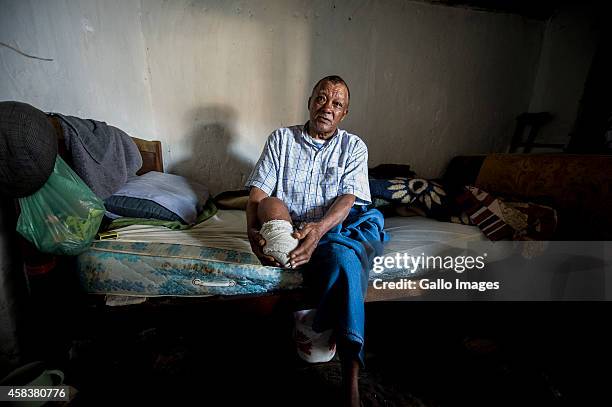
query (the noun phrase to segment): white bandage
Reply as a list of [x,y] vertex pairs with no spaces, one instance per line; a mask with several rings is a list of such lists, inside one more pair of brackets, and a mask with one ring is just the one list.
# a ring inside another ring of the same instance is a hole
[[271,220],[264,223],[260,231],[261,236],[265,239],[266,243],[263,249],[264,254],[274,257],[282,266],[287,267],[289,262],[289,253],[297,247],[300,242],[292,236],[293,231],[293,227],[290,222],[283,220]]
[[295,323],[293,335],[298,355],[307,362],[314,363],[328,362],[335,356],[336,350],[336,344],[332,335],[333,331],[330,329],[319,333],[314,331],[312,327],[316,313],[316,309],[309,309],[295,312],[294,315]]

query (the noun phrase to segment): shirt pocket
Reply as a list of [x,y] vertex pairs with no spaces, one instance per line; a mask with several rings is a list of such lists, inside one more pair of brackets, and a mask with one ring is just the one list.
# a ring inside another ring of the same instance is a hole
[[326,198],[333,198],[337,197],[340,181],[345,168],[336,166],[330,166],[325,169],[323,177],[322,186]]

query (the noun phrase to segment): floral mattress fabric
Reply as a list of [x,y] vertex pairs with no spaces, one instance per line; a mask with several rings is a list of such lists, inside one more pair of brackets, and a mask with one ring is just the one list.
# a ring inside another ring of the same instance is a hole
[[[113,240],[95,240],[91,248],[77,257],[77,267],[83,291],[90,293],[137,296],[199,296],[257,294],[301,288],[303,281],[301,269],[296,270],[262,266],[251,251],[245,228],[247,215],[242,210],[219,210],[213,217],[189,229],[173,230],[157,225],[134,225],[114,230]],[[420,216],[390,218],[385,220],[385,229],[392,238],[384,247],[384,255],[393,257],[406,255],[414,256],[462,253],[469,245],[486,239],[477,227],[438,221]],[[403,277],[420,278],[427,270],[411,270],[399,268],[387,268],[382,272],[371,272],[369,278],[388,280]]]

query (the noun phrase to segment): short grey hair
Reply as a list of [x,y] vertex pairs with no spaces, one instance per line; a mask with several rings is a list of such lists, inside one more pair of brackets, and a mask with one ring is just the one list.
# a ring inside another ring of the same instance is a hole
[[346,87],[347,91],[347,95],[350,102],[350,90],[347,84],[340,76],[336,75],[331,75],[323,78],[318,81],[313,88],[311,94],[314,93],[315,89],[322,83],[326,82],[330,82],[334,84],[342,84]]

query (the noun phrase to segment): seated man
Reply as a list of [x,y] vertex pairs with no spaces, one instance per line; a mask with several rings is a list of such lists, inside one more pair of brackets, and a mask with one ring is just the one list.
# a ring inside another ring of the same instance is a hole
[[247,212],[247,228],[252,249],[263,264],[292,268],[304,266],[305,285],[315,290],[320,299],[313,325],[315,332],[333,328],[342,365],[347,400],[350,405],[359,405],[358,382],[359,366],[363,365],[364,319],[364,301],[371,261],[375,255],[379,255],[385,238],[382,213],[374,209],[367,210],[370,199],[368,175],[368,153],[366,144],[358,137],[336,127],[348,114],[350,92],[346,83],[339,76],[330,76],[322,79],[316,84],[308,101],[309,121],[305,124],[276,130],[269,137],[260,158],[246,183],[250,190]]

